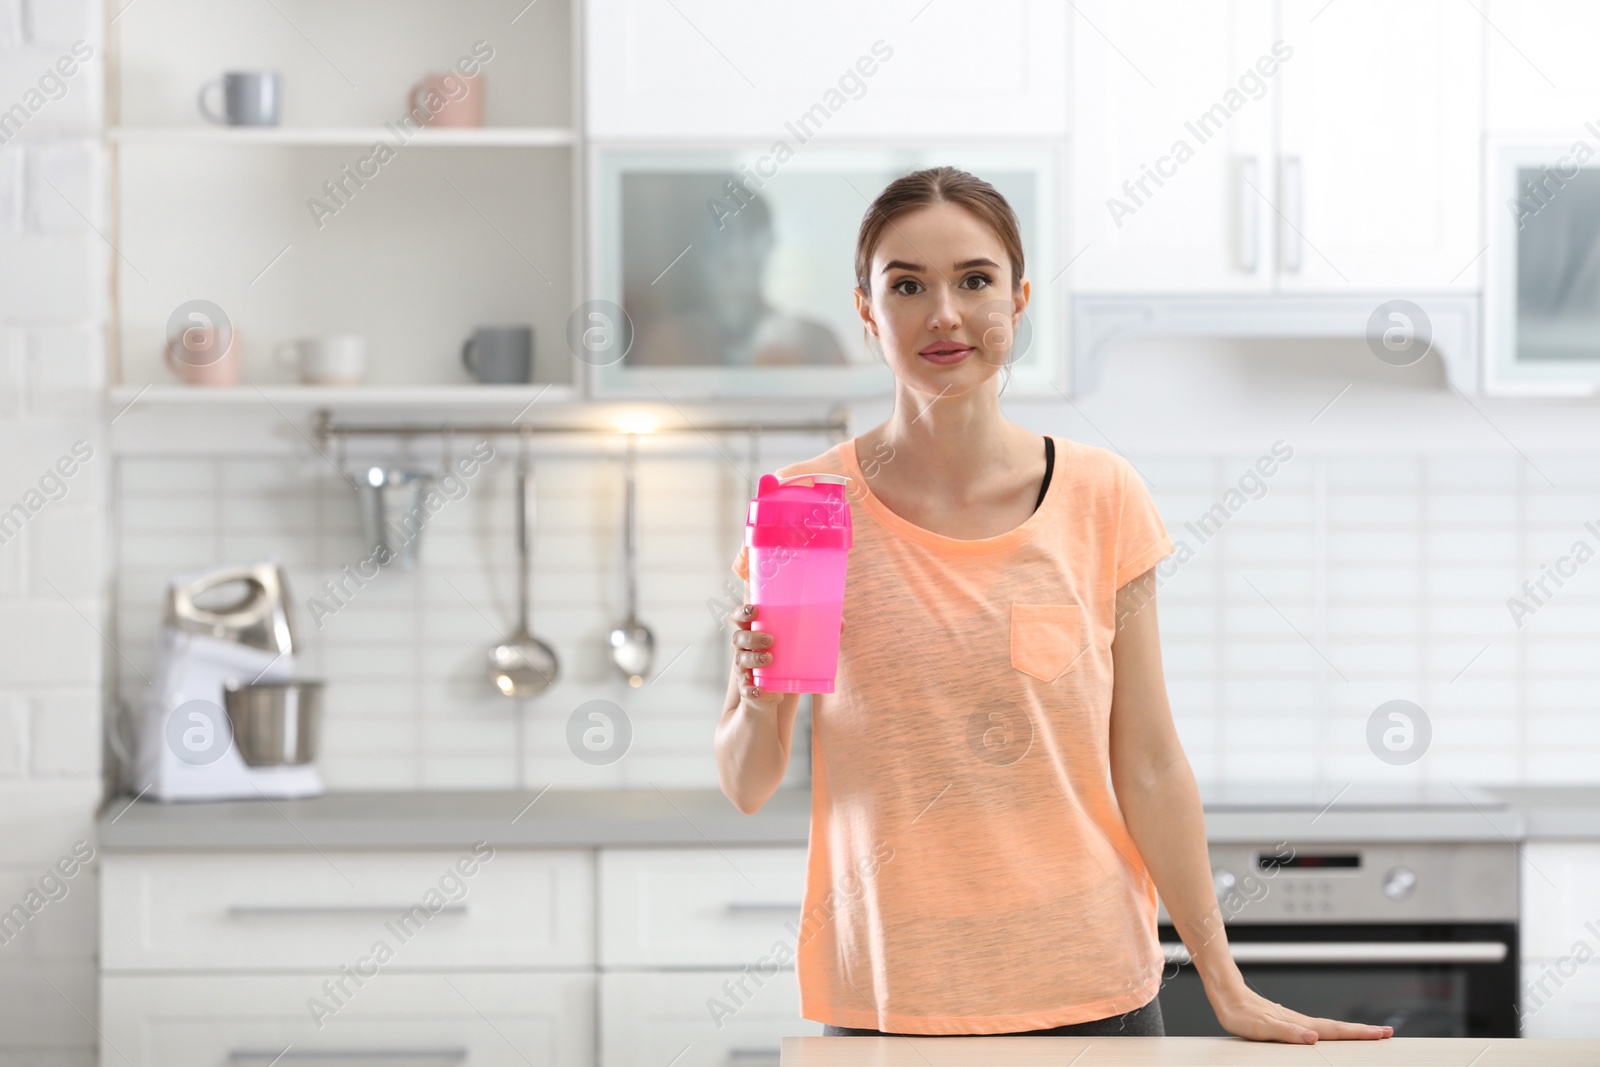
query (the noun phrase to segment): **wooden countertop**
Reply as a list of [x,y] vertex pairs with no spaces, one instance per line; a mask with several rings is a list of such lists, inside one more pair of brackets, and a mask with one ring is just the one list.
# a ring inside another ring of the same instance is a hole
[[1128,1037],[1102,1038],[997,1036],[993,1037],[789,1037],[783,1040],[781,1067],[1037,1067],[1278,1067],[1285,1065],[1313,1067],[1595,1067],[1600,1064],[1600,1040],[1391,1038],[1373,1041],[1320,1041],[1312,1046],[1247,1041],[1228,1037]]

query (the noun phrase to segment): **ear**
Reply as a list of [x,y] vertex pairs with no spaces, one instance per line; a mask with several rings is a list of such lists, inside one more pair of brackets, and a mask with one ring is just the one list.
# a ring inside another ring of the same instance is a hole
[[1024,276],[1018,289],[1013,291],[1014,314],[1020,316],[1028,305],[1031,295],[1031,281]]
[[853,290],[857,312],[864,324],[867,331],[874,337],[878,337],[878,329],[871,309],[870,300],[860,287]]

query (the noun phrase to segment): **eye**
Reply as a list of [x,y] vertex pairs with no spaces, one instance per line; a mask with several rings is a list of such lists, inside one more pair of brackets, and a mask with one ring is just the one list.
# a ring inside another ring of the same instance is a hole
[[980,272],[975,272],[963,278],[960,284],[961,288],[973,290],[980,290],[989,286],[993,283],[989,276]]
[[921,283],[915,279],[907,277],[897,281],[891,286],[892,290],[906,296],[915,295],[922,291]]

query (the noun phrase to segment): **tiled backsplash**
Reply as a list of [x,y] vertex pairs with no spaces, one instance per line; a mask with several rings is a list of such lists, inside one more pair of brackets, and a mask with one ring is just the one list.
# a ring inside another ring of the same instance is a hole
[[[1580,564],[1536,602],[1522,587],[1581,543],[1600,551],[1600,456],[1467,456],[1295,454],[1261,478],[1250,477],[1259,456],[1129,456],[1149,483],[1180,553],[1164,566],[1159,602],[1168,690],[1186,750],[1201,779],[1266,780],[1597,781],[1600,770],[1600,561]],[[562,676],[556,687],[524,705],[493,693],[484,672],[487,649],[514,626],[513,456],[504,450],[425,526],[418,569],[387,568],[336,604],[320,587],[365,556],[352,489],[324,459],[121,459],[118,471],[117,646],[148,674],[168,574],[273,555],[288,567],[308,673],[329,680],[321,765],[331,788],[459,788],[717,784],[710,740],[727,682],[728,644],[707,603],[720,598],[738,542],[746,487],[741,473],[710,452],[640,457],[641,616],[657,635],[657,678],[636,690],[610,673],[603,638],[624,613],[621,572],[621,465],[615,457],[556,456],[539,459],[533,629],[559,652]],[[617,764],[595,767],[573,757],[566,744],[568,715],[595,697],[619,703],[633,722],[633,747]],[[1398,697],[1422,706],[1433,728],[1430,749],[1418,762],[1393,767],[1368,750],[1366,721],[1379,704]],[[132,698],[143,681],[121,661],[120,694]],[[1535,610],[1517,623],[1506,602],[1515,596]],[[791,457],[765,456],[769,469]]]

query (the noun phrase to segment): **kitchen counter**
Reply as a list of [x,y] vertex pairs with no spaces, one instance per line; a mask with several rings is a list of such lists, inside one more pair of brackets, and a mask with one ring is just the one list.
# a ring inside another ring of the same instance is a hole
[[[99,817],[99,846],[109,851],[344,848],[355,849],[451,849],[483,840],[505,847],[804,846],[808,839],[811,795],[808,789],[780,789],[756,815],[741,814],[717,789],[550,789],[546,791],[380,792],[333,793],[313,799],[162,803],[112,798]],[[1213,842],[1519,841],[1539,837],[1600,839],[1600,786],[1461,788],[1447,786],[1404,792],[1365,786],[1294,796],[1279,787],[1202,788],[1208,837]]]
[[784,1038],[780,1067],[969,1067],[1056,1067],[1079,1062],[1096,1067],[1297,1067],[1468,1067],[1591,1067],[1600,1061],[1600,1040],[1391,1038],[1377,1041],[1321,1041],[1311,1046],[1246,1041],[1227,1037],[1126,1037],[1091,1039],[1067,1037],[797,1037]]
[[1527,822],[1526,833],[1527,838],[1575,838],[1600,839],[1600,786],[1510,786],[1490,788],[1490,792],[1508,802],[1516,810],[1522,813]]
[[584,848],[608,846],[727,846],[804,845],[809,838],[810,790],[779,790],[756,815],[744,815],[716,789],[550,790],[542,791],[433,791],[332,793],[309,799],[159,803],[113,798],[98,819],[99,847],[107,851],[268,850],[322,848],[392,850],[462,848],[482,840],[507,848]]

